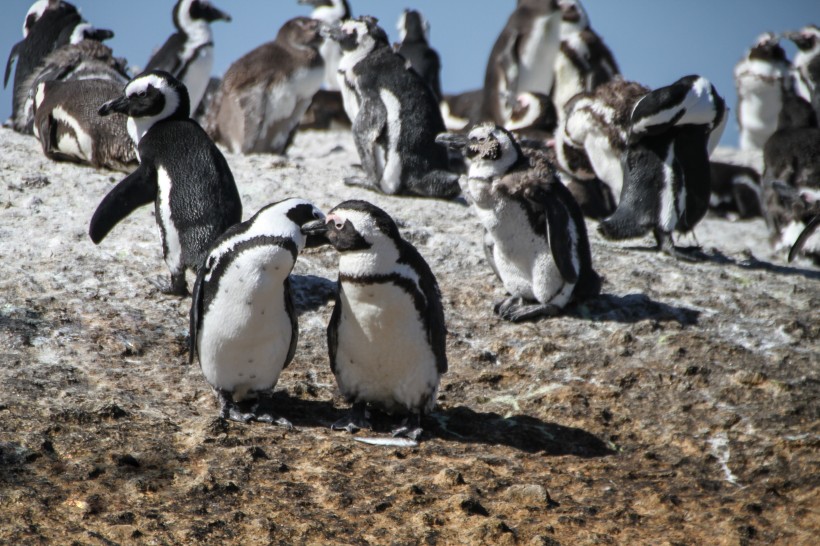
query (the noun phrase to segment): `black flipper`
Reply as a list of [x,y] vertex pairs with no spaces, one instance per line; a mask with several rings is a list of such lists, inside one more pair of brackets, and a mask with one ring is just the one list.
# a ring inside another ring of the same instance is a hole
[[156,171],[143,163],[136,170],[120,182],[107,194],[96,210],[90,222],[89,234],[94,244],[99,244],[113,227],[137,208],[155,201],[158,189]]
[[[565,282],[573,284],[577,282],[579,274],[572,260],[573,250],[569,224],[573,221],[566,207],[561,201],[560,197],[548,188],[541,186],[533,186],[527,189],[527,197],[536,203],[539,208],[543,207],[545,213],[550,249],[555,263]],[[576,239],[582,236],[579,230],[576,234]]]
[[792,262],[797,255],[802,249],[805,243],[808,239],[820,225],[820,215],[818,215],[813,217],[795,241],[790,250],[788,256],[788,263]]
[[9,55],[5,69],[4,80],[4,88],[6,87],[11,73],[11,68],[14,63],[14,60],[17,58],[18,54],[17,50],[24,41],[20,41],[15,44],[10,51]]
[[293,299],[290,280],[290,276],[287,276],[284,282],[284,295],[286,311],[290,319],[292,335],[287,355],[283,367],[283,369],[287,367],[294,357],[299,335],[298,322]]
[[207,267],[201,267],[197,275],[193,289],[189,326],[189,364],[193,363],[196,352],[198,331],[202,314],[202,310],[204,298],[204,277],[209,268]]

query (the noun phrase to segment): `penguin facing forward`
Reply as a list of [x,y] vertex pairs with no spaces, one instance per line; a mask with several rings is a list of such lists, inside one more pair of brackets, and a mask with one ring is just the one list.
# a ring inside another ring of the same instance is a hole
[[414,71],[407,69],[403,58],[391,49],[384,31],[373,17],[359,17],[327,30],[330,37],[339,42],[343,52],[338,73],[346,112],[352,121],[352,132],[366,178],[352,177],[346,179],[344,183],[390,194],[404,194],[453,199],[459,192],[457,176],[447,171],[449,164],[447,150],[435,142],[435,136],[445,130],[438,104],[431,90]]
[[[308,4],[314,7],[310,17],[319,21],[328,26],[339,24],[352,16],[347,0],[299,0],[299,4]],[[339,92],[338,68],[342,53],[338,43],[327,37],[318,49],[324,61],[325,70],[323,84],[324,89],[328,91]]]
[[45,7],[36,3],[26,18],[27,22],[32,15],[39,14],[23,39],[12,47],[7,61],[4,77],[4,88],[8,83],[12,65],[15,66],[13,83],[12,106],[12,128],[16,131],[25,133],[30,132],[30,127],[16,125],[16,121],[20,115],[24,100],[28,96],[29,88],[22,88],[31,74],[49,53],[69,43],[75,28],[84,22],[74,5],[61,0],[49,0]]
[[177,0],[172,12],[173,23],[176,30],[151,57],[146,64],[145,72],[160,70],[170,73],[185,85],[190,97],[191,112],[195,112],[208,86],[214,61],[213,50],[214,45],[210,23],[220,20],[231,22],[231,16],[216,8],[207,0]]
[[53,80],[40,83],[35,90],[35,98],[33,110],[33,134],[40,141],[44,154],[51,159],[58,161],[69,161],[127,172],[131,172],[137,165],[137,158],[133,143],[127,131],[127,116],[119,114],[103,117],[98,114],[100,105],[119,96],[122,90],[122,84],[103,79]]
[[761,35],[755,44],[735,67],[734,76],[737,93],[737,119],[740,131],[739,147],[744,150],[762,151],[768,138],[776,131],[779,113],[782,108],[784,81],[790,78],[790,63],[776,35],[767,32]]
[[590,91],[607,82],[620,73],[618,66],[612,53],[600,37],[590,26],[589,18],[580,0],[558,0],[561,11],[560,47],[555,60],[555,76],[551,96],[557,110],[561,112],[568,101],[575,95],[581,92]]
[[674,247],[672,231],[689,232],[700,221],[708,210],[711,187],[710,179],[709,144],[715,134],[721,132],[726,120],[725,103],[710,82],[702,77],[693,75],[681,78],[671,85],[651,91],[636,104],[631,116],[629,139],[630,144],[624,155],[624,186],[620,201],[614,214],[599,224],[599,232],[608,239],[622,239],[640,237],[652,229],[659,249],[677,258],[691,260],[697,257]]
[[[291,292],[289,276],[299,252],[305,248],[309,238],[301,232],[302,226],[310,222],[324,220],[324,214],[310,202],[292,198],[262,207],[251,219],[231,227],[213,243],[203,266],[199,271],[194,287],[190,315],[189,357],[191,362],[197,354],[203,374],[219,399],[221,417],[242,422],[253,420],[276,423],[291,428],[290,422],[270,413],[268,394],[275,386],[282,371],[293,358],[298,338],[298,324]],[[259,400],[250,412],[243,412],[238,404],[254,393]]]
[[394,51],[406,59],[409,67],[413,69],[432,90],[437,101],[441,101],[442,95],[440,80],[441,63],[438,53],[429,44],[429,37],[430,25],[426,18],[417,10],[405,9],[400,17],[397,26],[400,36],[400,42],[393,45]]
[[649,89],[637,83],[616,77],[609,82],[598,86],[595,90],[577,95],[566,104],[564,115],[559,115],[559,124],[555,134],[555,146],[558,165],[567,173],[577,180],[593,180],[597,178],[608,186],[616,203],[620,200],[624,176],[621,158],[626,149],[631,114],[637,101],[648,93]]
[[445,320],[439,288],[434,275],[416,248],[402,238],[394,221],[385,211],[367,202],[354,200],[341,203],[329,212],[325,221],[306,225],[302,231],[313,234],[322,233],[340,253],[338,287],[335,304],[327,332],[330,364],[342,395],[353,407],[349,415],[333,424],[332,429],[353,431],[370,427],[368,406],[405,417],[393,434],[416,440],[422,434],[421,417],[434,408],[441,376],[447,369]]
[[439,140],[459,149],[471,160],[468,175],[462,178],[463,190],[486,231],[485,248],[488,260],[510,296],[496,305],[494,310],[503,319],[516,322],[557,315],[568,303],[598,295],[602,282],[592,267],[590,248],[582,212],[570,193],[556,177],[552,165],[534,149],[528,158],[510,132],[493,124],[482,124],[472,129],[466,137],[453,133],[441,135]]
[[520,0],[493,46],[485,69],[484,91],[479,119],[472,122],[490,121],[503,126],[507,121],[515,100],[519,93],[528,91],[549,94],[553,84],[554,64],[560,43],[561,12],[556,0]]
[[321,23],[317,20],[305,17],[297,17],[286,22],[279,31],[275,40],[264,44],[251,51],[233,63],[225,74],[212,113],[214,122],[208,124],[214,140],[225,145],[234,153],[284,153],[292,141],[293,135],[301,119],[321,85],[324,64],[318,49],[323,39],[320,33]]
[[170,286],[160,288],[166,294],[187,295],[186,269],[198,270],[206,256],[210,244],[229,227],[241,220],[242,206],[232,173],[223,155],[199,125],[190,118],[190,104],[185,86],[167,72],[154,71],[141,74],[126,85],[122,96],[103,104],[99,111],[100,115],[120,113],[128,116],[128,131],[137,148],[139,167],[110,191],[98,206],[90,222],[89,236],[97,245],[118,222],[142,205],[154,202],[163,248],[163,255],[171,274]]
[[791,66],[795,77],[795,85],[797,93],[812,105],[817,116],[820,117],[820,67],[820,29],[815,25],[808,25],[799,31],[786,33],[785,36],[797,46],[798,50]]

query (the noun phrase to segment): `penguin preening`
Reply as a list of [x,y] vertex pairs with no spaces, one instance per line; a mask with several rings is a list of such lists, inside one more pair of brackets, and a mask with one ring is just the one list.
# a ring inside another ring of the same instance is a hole
[[[314,7],[310,17],[319,21],[328,26],[336,25],[352,17],[347,0],[299,0],[299,4],[308,4]],[[319,51],[324,61],[325,68],[323,86],[325,90],[338,92],[340,90],[338,76],[338,69],[341,56],[341,51],[337,42],[327,37],[320,46]]]
[[328,212],[326,220],[306,225],[303,231],[310,234],[323,234],[340,255],[337,296],[327,332],[330,364],[342,395],[353,407],[349,415],[333,424],[332,428],[353,431],[363,428],[372,428],[369,418],[369,407],[404,416],[402,423],[393,431],[393,436],[405,436],[416,441],[422,433],[421,418],[435,407],[440,378],[447,370],[445,319],[438,284],[429,266],[414,246],[402,238],[394,220],[383,210],[367,202],[354,200],[341,203]]
[[493,46],[486,67],[480,118],[472,122],[489,121],[504,126],[508,120],[510,111],[518,94],[527,91],[549,94],[553,84],[554,64],[560,44],[561,13],[556,0],[520,0]]
[[163,292],[178,295],[187,294],[186,269],[198,270],[206,256],[210,244],[229,227],[241,220],[242,210],[240,198],[230,169],[223,155],[199,125],[190,118],[190,104],[185,86],[167,72],[153,71],[138,75],[125,86],[123,95],[102,105],[99,111],[100,115],[107,115],[115,112],[128,115],[127,129],[137,148],[139,167],[108,193],[97,208],[90,222],[89,236],[97,245],[118,222],[142,205],[154,202],[163,248],[163,255],[171,274],[170,286],[161,288]]
[[441,64],[438,53],[429,44],[429,38],[430,24],[418,10],[405,9],[400,17],[397,26],[400,36],[400,41],[393,46],[394,51],[406,59],[409,65],[432,90],[437,102],[441,102],[442,94],[440,79]]
[[286,22],[279,31],[275,40],[261,45],[234,62],[225,73],[211,112],[208,127],[215,141],[225,144],[233,153],[284,153],[292,141],[295,130],[321,84],[324,67],[318,48],[323,39],[320,33],[321,24],[318,20],[305,17],[297,17]]
[[553,166],[534,149],[527,158],[510,132],[493,124],[482,124],[472,129],[467,136],[453,133],[441,135],[439,140],[461,150],[470,160],[469,173],[461,180],[464,195],[468,198],[486,232],[485,250],[488,261],[510,296],[494,306],[494,310],[503,319],[516,322],[557,315],[568,303],[597,295],[600,291],[601,279],[592,268],[591,253],[584,220],[580,208],[564,185],[556,178]]
[[329,35],[340,44],[343,54],[340,64],[339,77],[345,109],[353,124],[352,132],[366,178],[352,177],[346,179],[345,183],[390,194],[404,194],[444,198],[454,198],[459,192],[457,176],[448,172],[449,164],[447,150],[435,142],[435,136],[445,130],[438,104],[431,90],[414,71],[408,69],[403,58],[391,49],[384,31],[371,16],[345,21],[341,26],[329,29]]
[[693,75],[684,77],[672,84],[652,91],[638,101],[632,112],[629,128],[629,145],[623,157],[624,175],[623,191],[615,213],[599,224],[599,232],[608,239],[622,239],[638,237],[652,230],[660,250],[678,258],[691,259],[695,257],[674,247],[672,231],[688,232],[702,219],[708,209],[711,189],[709,155],[710,141],[716,142],[725,125],[727,113],[724,100],[720,97],[712,84],[703,77]]
[[[234,225],[214,241],[194,284],[190,316],[189,357],[191,362],[198,356],[202,372],[219,399],[221,417],[242,422],[253,420],[275,423],[291,428],[290,421],[273,414],[269,406],[269,392],[273,390],[283,369],[287,367],[294,355],[298,338],[298,326],[289,277],[298,255],[308,243],[308,237],[301,232],[303,224],[324,220],[324,214],[310,202],[292,198],[265,206],[247,221]],[[238,404],[250,396],[257,396],[257,402],[249,412],[244,412]]]
[[735,67],[734,76],[737,93],[737,119],[740,131],[739,147],[744,150],[762,151],[768,138],[777,130],[778,116],[782,108],[784,84],[790,79],[790,64],[777,36],[772,33],[763,33],[757,40],[755,44]]
[[173,8],[172,17],[176,30],[151,57],[146,64],[145,72],[157,70],[168,72],[185,85],[190,98],[191,114],[195,112],[205,92],[209,82],[213,65],[213,41],[210,23],[218,20],[231,21],[230,15],[216,8],[207,0],[178,0]]

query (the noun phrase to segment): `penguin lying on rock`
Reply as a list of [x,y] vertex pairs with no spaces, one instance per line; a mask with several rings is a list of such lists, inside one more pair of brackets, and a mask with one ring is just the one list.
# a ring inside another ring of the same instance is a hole
[[[194,286],[190,318],[190,362],[198,355],[202,372],[218,397],[221,417],[242,422],[253,420],[276,423],[291,428],[290,422],[271,413],[268,394],[275,386],[281,372],[293,359],[298,337],[298,325],[290,285],[289,276],[299,252],[314,241],[323,242],[322,238],[304,235],[301,230],[304,225],[324,218],[324,214],[311,203],[301,199],[288,199],[262,208],[251,219],[231,227],[213,243]],[[257,394],[258,402],[250,412],[243,412],[239,405],[249,394]]]
[[439,135],[439,141],[461,150],[471,160],[468,175],[462,178],[463,192],[473,206],[486,231],[485,248],[488,261],[510,296],[495,306],[495,311],[501,318],[515,322],[556,315],[569,303],[597,295],[600,291],[601,279],[592,267],[590,248],[582,212],[567,188],[557,179],[553,166],[534,149],[527,158],[510,132],[493,124],[483,124],[472,129],[467,137],[454,133]]
[[199,125],[190,118],[190,104],[185,86],[167,72],[155,71],[141,74],[126,84],[123,95],[102,105],[99,110],[100,116],[116,112],[128,115],[128,130],[137,148],[139,167],[110,191],[98,206],[90,222],[89,235],[95,244],[99,244],[116,224],[140,206],[154,202],[163,248],[163,255],[171,273],[170,286],[160,288],[163,292],[176,295],[187,295],[186,269],[199,270],[210,244],[229,227],[241,220],[242,210],[240,198],[230,169],[223,155]]
[[349,415],[333,424],[332,428],[352,432],[364,428],[372,428],[369,418],[369,407],[406,416],[392,434],[416,440],[422,434],[421,417],[435,407],[440,375],[447,371],[446,334],[443,309],[438,284],[429,266],[413,245],[402,238],[394,220],[383,210],[367,202],[354,200],[341,203],[329,212],[325,220],[305,225],[303,231],[309,234],[322,234],[340,252],[338,286],[335,304],[327,332],[330,365],[342,394],[353,407]]

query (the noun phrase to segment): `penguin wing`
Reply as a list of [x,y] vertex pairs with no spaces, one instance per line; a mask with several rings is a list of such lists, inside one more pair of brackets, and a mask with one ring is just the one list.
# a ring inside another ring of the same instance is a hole
[[90,222],[89,235],[95,245],[102,241],[109,231],[119,222],[140,206],[148,204],[155,200],[158,188],[157,183],[157,174],[154,168],[141,163],[137,169],[119,183],[109,192],[98,206]]
[[18,48],[22,45],[23,41],[18,42],[11,48],[5,69],[4,78],[4,88],[6,87],[11,73],[11,68],[18,56]]
[[337,349],[338,347],[338,326],[341,315],[341,299],[340,295],[341,287],[341,281],[337,282],[334,306],[327,330],[327,343],[331,370],[335,375]]
[[206,273],[209,269],[206,258],[206,265],[200,268],[197,274],[192,293],[192,301],[189,320],[189,364],[193,363],[194,358],[197,351],[197,338],[202,312],[204,297],[204,278]]
[[285,278],[284,285],[284,296],[286,311],[290,319],[292,335],[287,355],[283,365],[283,369],[287,367],[294,357],[298,339],[298,322],[291,289],[290,277],[289,275]]
[[184,49],[186,38],[182,33],[177,32],[171,35],[166,41],[161,48],[154,53],[149,60],[144,69],[145,72],[153,70],[163,70],[169,72],[176,77],[182,66],[182,62],[178,53]]
[[[578,281],[579,274],[573,263],[573,239],[570,226],[574,227],[574,221],[562,200],[551,183],[550,187],[545,187],[541,185],[534,185],[527,189],[528,198],[539,206],[543,207],[550,249],[555,263],[563,279],[570,284]],[[580,235],[575,233],[576,238]]]

